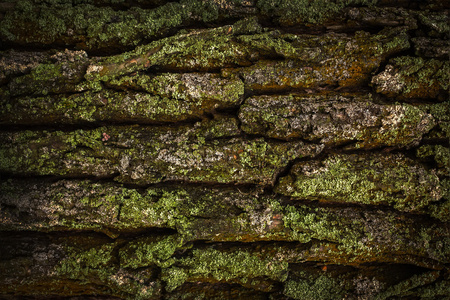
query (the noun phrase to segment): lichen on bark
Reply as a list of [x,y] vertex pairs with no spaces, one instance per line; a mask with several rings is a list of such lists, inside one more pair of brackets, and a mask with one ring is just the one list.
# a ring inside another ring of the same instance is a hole
[[301,162],[294,166],[288,176],[281,178],[279,184],[276,188],[277,192],[299,198],[320,200],[321,199],[350,203],[379,204],[390,205],[397,209],[404,211],[421,211],[430,204],[441,199],[444,193],[444,188],[440,186],[439,178],[434,170],[430,172],[422,165],[417,163],[401,154],[392,154],[374,153],[369,155],[352,154],[346,155],[332,155],[320,161]]
[[422,110],[418,107],[406,104],[396,104],[380,105],[373,102],[371,95],[357,94],[330,94],[276,96],[261,96],[247,98],[240,110],[239,117],[242,123],[242,128],[246,133],[263,135],[274,138],[289,140],[297,138],[320,142],[329,145],[340,145],[352,143],[346,147],[347,149],[374,148],[385,146],[402,148],[417,145],[425,134],[434,127],[435,122],[432,116],[426,113],[426,109]]
[[163,0],[9,0],[0,2],[0,270],[0,298],[160,299],[443,299],[449,296],[450,228],[449,126],[448,73],[449,5],[444,1],[324,0],[182,0],[174,3]]
[[71,132],[63,132],[31,131],[15,133],[1,133],[5,144],[1,147],[0,152],[5,159],[0,162],[0,170],[27,175],[49,175],[78,177],[82,176],[115,177],[117,181],[138,184],[147,184],[170,180],[184,180],[194,182],[233,183],[257,183],[265,185],[272,184],[281,170],[291,161],[298,158],[316,156],[324,146],[298,142],[282,143],[268,142],[263,139],[246,140],[242,138],[234,118],[225,117],[210,121],[199,122],[194,127],[184,126],[176,128],[164,127],[156,128],[129,126],[103,127],[92,130],[78,130]]
[[419,57],[398,57],[391,60],[391,64],[387,65],[385,70],[372,78],[372,83],[376,88],[376,92],[400,99],[417,98],[440,98],[445,99],[445,94],[448,95],[449,85],[449,81],[450,65],[448,61],[441,61],[434,59],[425,60]]

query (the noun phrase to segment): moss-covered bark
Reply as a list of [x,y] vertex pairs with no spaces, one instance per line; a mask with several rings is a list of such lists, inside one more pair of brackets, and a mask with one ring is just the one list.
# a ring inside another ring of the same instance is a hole
[[225,116],[225,118],[198,123],[193,126],[180,126],[176,128],[162,127],[157,128],[129,126],[101,127],[94,130],[79,130],[71,132],[25,131],[16,133],[4,132],[1,137],[5,142],[0,149],[1,155],[4,159],[0,163],[0,171],[26,175],[49,175],[79,177],[83,176],[114,177],[116,181],[143,185],[165,181],[182,180],[190,182],[223,183],[255,183],[265,185],[271,184],[282,169],[291,161],[301,158],[315,156],[323,149],[323,145],[314,145],[297,142],[284,143],[268,142],[261,138],[255,139],[245,139],[238,137],[239,131],[236,120]]
[[449,48],[448,3],[444,1],[322,0],[181,1],[63,0],[0,1],[0,271],[0,298],[141,299],[444,299],[450,295],[450,155]]
[[260,96],[247,98],[240,110],[239,116],[242,123],[242,128],[246,133],[262,135],[283,140],[298,138],[313,141],[317,141],[332,146],[347,144],[346,149],[377,148],[384,146],[397,147],[410,147],[417,144],[428,131],[434,127],[435,123],[433,116],[426,113],[426,107],[414,106],[407,104],[390,104],[382,105],[375,103],[371,95],[360,94],[330,93],[312,95]]
[[444,183],[440,183],[435,170],[429,171],[422,165],[418,164],[400,154],[373,153],[369,155],[359,155],[355,154],[345,155],[332,155],[320,161],[309,161],[296,164],[291,170],[291,174],[280,179],[276,192],[304,199],[325,199],[342,202],[373,204],[388,204],[400,210],[407,211],[419,211],[432,202],[441,200],[447,192]]

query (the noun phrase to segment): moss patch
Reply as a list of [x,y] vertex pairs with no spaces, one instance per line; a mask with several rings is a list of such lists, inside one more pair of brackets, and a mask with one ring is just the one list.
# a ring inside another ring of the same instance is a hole
[[373,154],[369,157],[364,155],[333,155],[320,162],[311,162],[301,163],[295,166],[289,175],[281,179],[276,189],[277,192],[295,197],[310,199],[322,199],[326,200],[370,204],[386,204],[391,205],[395,208],[404,211],[421,211],[433,201],[438,201],[442,196],[442,190],[439,186],[439,179],[433,171],[429,172],[425,167],[401,155]]

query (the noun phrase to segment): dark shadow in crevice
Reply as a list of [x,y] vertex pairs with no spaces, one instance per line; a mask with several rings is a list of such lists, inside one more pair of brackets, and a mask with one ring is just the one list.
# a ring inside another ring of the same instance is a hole
[[162,237],[174,235],[178,233],[176,229],[169,228],[147,227],[141,227],[139,228],[121,229],[120,231],[116,231],[118,235],[116,239],[119,243],[122,242],[128,242],[132,240],[136,240],[141,238],[154,237]]
[[52,241],[52,239],[62,239],[74,237],[90,237],[106,242],[113,242],[112,238],[102,232],[89,230],[80,230],[73,229],[69,230],[55,230],[44,232],[46,231],[19,230],[21,231],[1,231],[0,239],[11,240],[18,240],[16,241],[25,240],[36,240],[44,242],[47,241]]

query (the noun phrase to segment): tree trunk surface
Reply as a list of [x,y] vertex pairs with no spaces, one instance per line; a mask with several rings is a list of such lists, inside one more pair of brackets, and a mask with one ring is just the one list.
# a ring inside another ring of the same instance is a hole
[[430,299],[447,299],[450,295],[450,61],[449,1],[325,0],[182,0],[174,3],[163,0],[2,1],[0,5],[0,299]]

